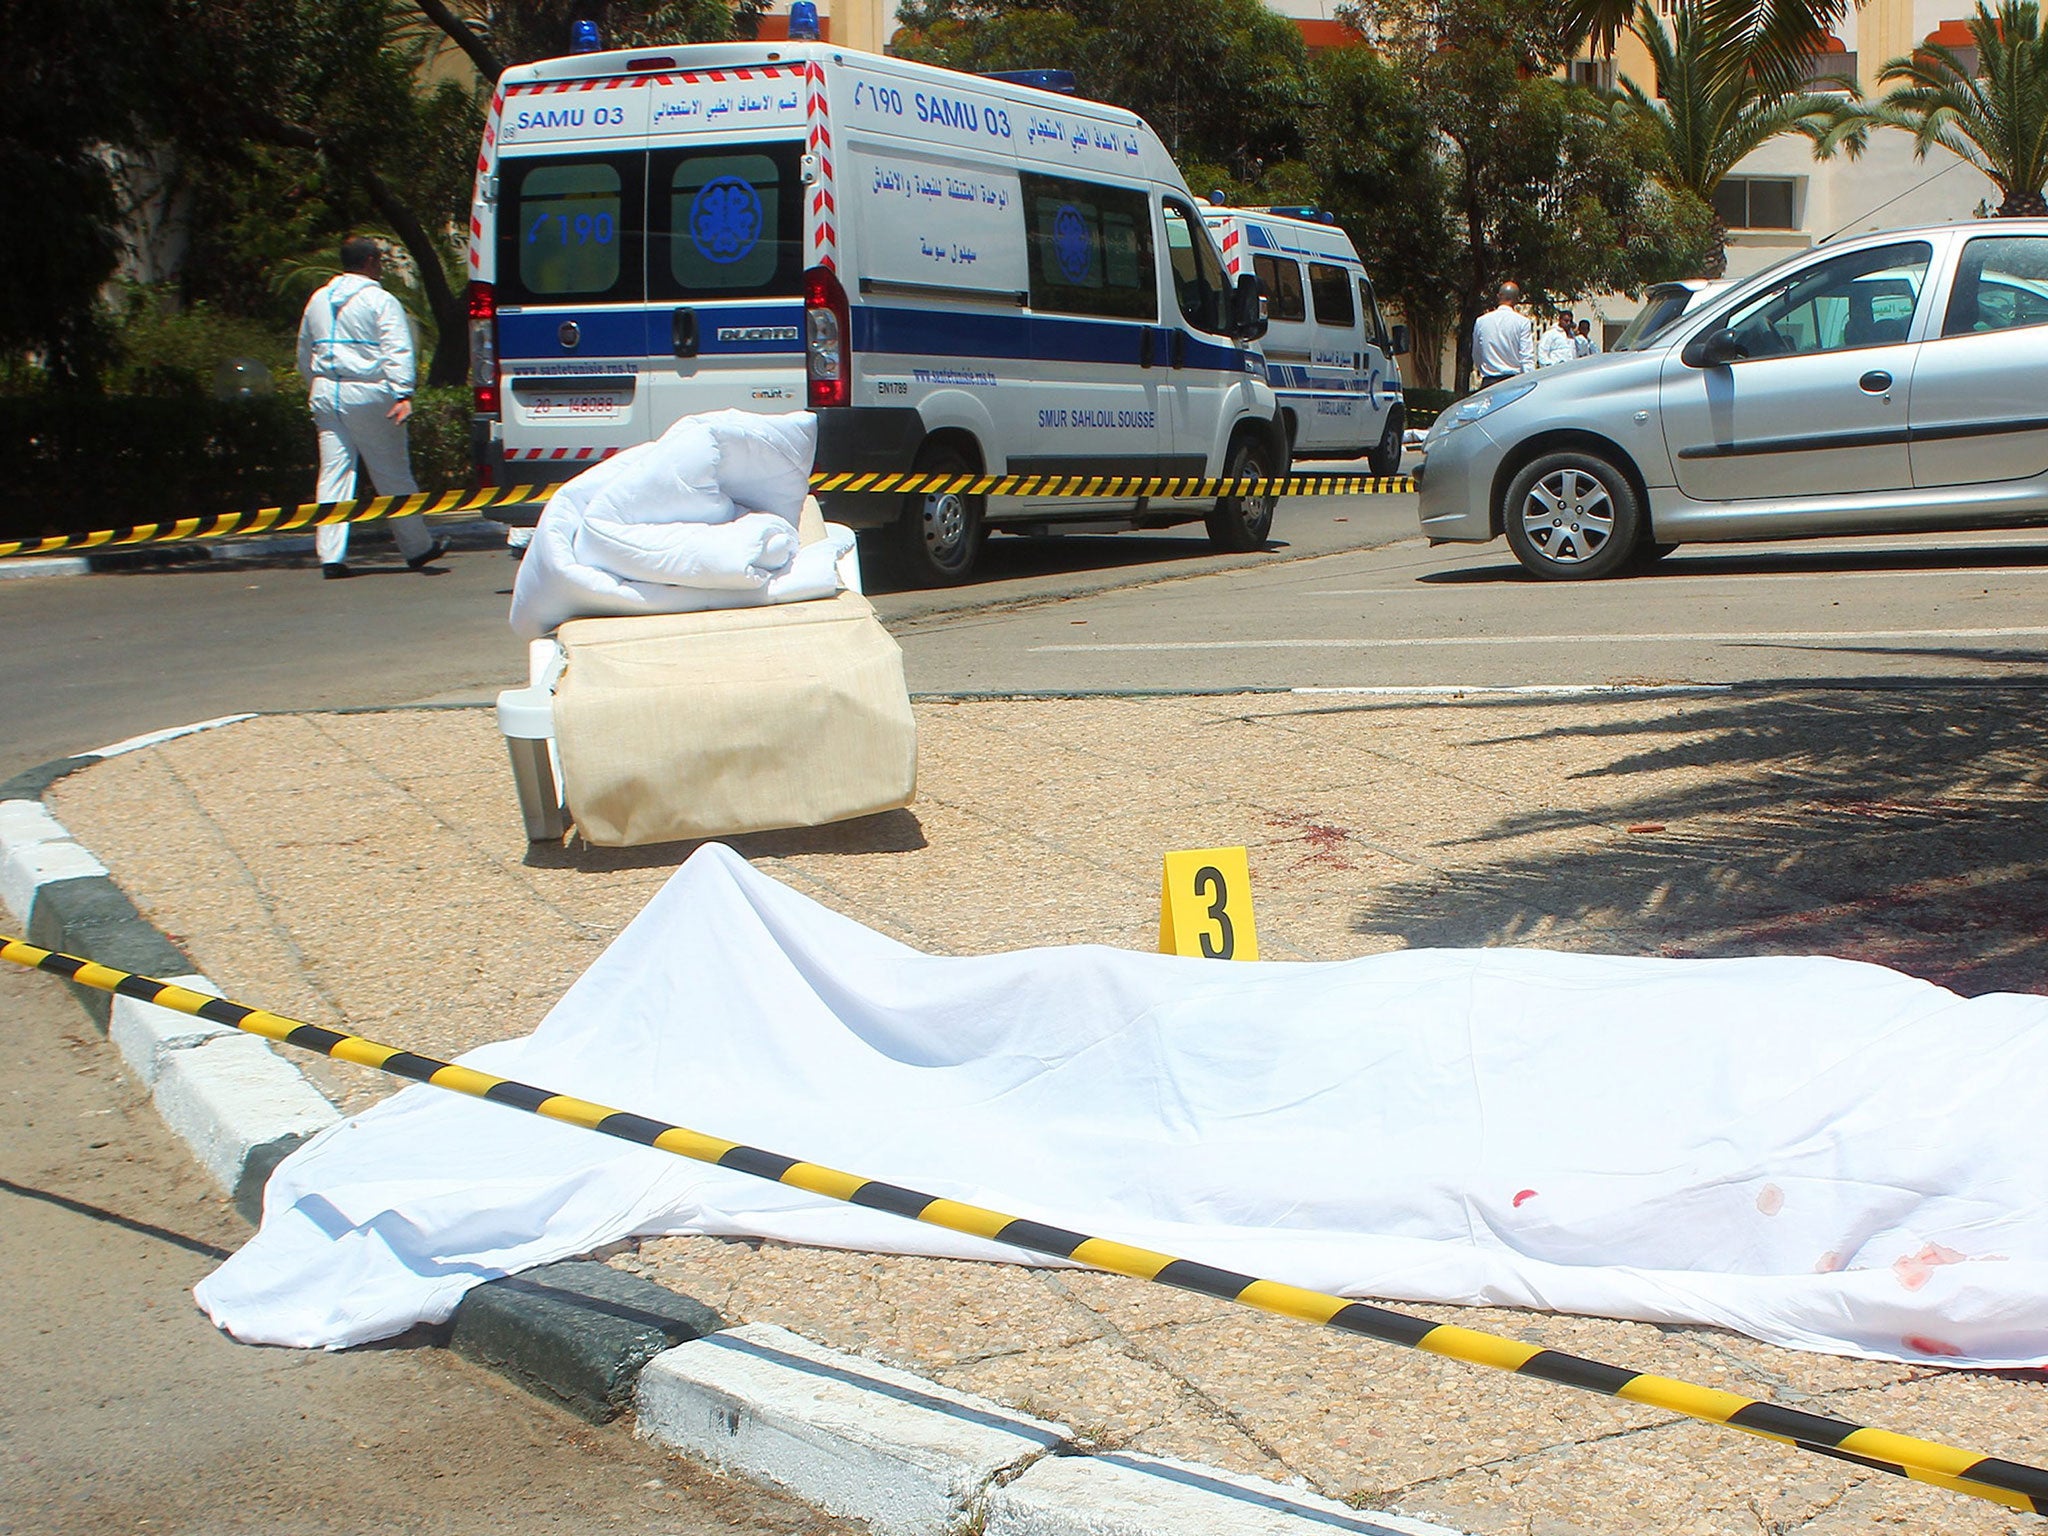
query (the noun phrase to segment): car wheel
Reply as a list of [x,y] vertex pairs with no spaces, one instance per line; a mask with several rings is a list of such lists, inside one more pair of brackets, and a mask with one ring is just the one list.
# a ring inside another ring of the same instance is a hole
[[[1273,520],[1276,498],[1268,493],[1241,497],[1221,496],[1205,520],[1211,541],[1218,549],[1229,552],[1250,552],[1265,546]],[[1225,469],[1225,478],[1268,477],[1275,473],[1271,450],[1261,434],[1243,430],[1233,442]]]
[[[976,564],[984,535],[985,498],[954,490],[906,495],[903,513],[895,528],[895,551],[902,576],[913,585],[930,587],[964,582]],[[921,451],[913,470],[918,473],[971,475],[979,472],[958,449],[941,445]]]
[[1375,476],[1386,477],[1398,475],[1403,455],[1405,416],[1401,408],[1397,407],[1390,411],[1387,426],[1380,440],[1369,452],[1367,457],[1371,471]]
[[1539,578],[1550,580],[1595,579],[1612,575],[1626,565],[1636,548],[1642,521],[1638,499],[1626,476],[1610,461],[1594,453],[1572,450],[1546,454],[1524,467],[1509,486],[1501,518],[1510,545],[1521,564]]

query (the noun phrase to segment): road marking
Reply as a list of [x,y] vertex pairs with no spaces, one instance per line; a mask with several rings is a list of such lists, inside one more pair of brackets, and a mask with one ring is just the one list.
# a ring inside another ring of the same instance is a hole
[[1065,654],[1310,649],[1321,650],[1372,650],[1402,648],[1517,646],[1548,642],[1659,644],[1751,644],[1884,641],[1889,640],[1989,640],[2048,636],[2048,627],[2026,626],[1974,629],[1912,629],[1856,631],[1762,631],[1605,634],[1579,632],[1541,635],[1422,637],[1375,639],[1304,638],[1155,642],[1114,642],[1047,644],[1028,648],[1028,652]]
[[1734,684],[1674,684],[1652,685],[1602,684],[1594,685],[1435,685],[1303,686],[1286,690],[1295,695],[1431,696],[1508,695],[1558,697],[1672,695],[1717,695],[1735,692]]
[[[1682,574],[1667,568],[1651,580],[1660,592],[1679,583],[1691,588],[1712,583],[1741,587],[1768,580],[1810,581],[1824,577],[1829,582],[1860,580],[1924,580],[1937,577],[1962,578],[1975,582],[1996,582],[2011,578],[2048,577],[2048,566],[2039,567],[1930,569],[1918,568],[1894,571],[1844,572],[1809,570]],[[1304,596],[1335,597],[1442,596],[1447,589],[1440,586],[1409,585],[1388,588],[1318,589],[1305,592]],[[1512,592],[1534,594],[1560,591],[1559,584],[1512,582],[1488,589],[1489,594]]]

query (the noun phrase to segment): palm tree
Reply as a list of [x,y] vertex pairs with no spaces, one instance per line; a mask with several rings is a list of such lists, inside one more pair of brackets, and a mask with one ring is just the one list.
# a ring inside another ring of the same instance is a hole
[[1999,188],[2004,198],[1995,212],[1998,217],[2048,217],[2048,181],[2048,45],[2037,0],[2005,0],[1994,14],[1980,2],[1969,24],[1977,57],[1975,69],[1953,49],[1929,42],[1911,55],[1887,62],[1880,83],[1900,82],[1876,101],[1847,104],[1838,114],[1837,134],[1854,135],[1875,125],[1913,132],[1919,157],[1938,144],[1975,166]]
[[[1786,93],[1801,88],[1815,41],[1831,32],[1861,0],[1696,0],[1700,30],[1722,41],[1711,64],[1716,74],[1733,78],[1754,74],[1764,86]],[[1611,53],[1616,40],[1636,20],[1638,0],[1556,0],[1560,34],[1568,46],[1588,45],[1600,52]]]
[[[1633,28],[1650,53],[1656,71],[1652,90],[1624,76],[1615,109],[1618,119],[1648,122],[1661,143],[1665,164],[1661,179],[1674,190],[1690,191],[1711,209],[1721,183],[1737,163],[1769,140],[1794,133],[1831,148],[1839,144],[1853,155],[1863,147],[1860,135],[1842,127],[1840,98],[1803,91],[1783,93],[1754,72],[1729,68],[1729,55],[1743,46],[1712,27],[1704,1],[1682,0],[1668,31],[1651,0],[1642,0]],[[1719,276],[1725,268],[1727,228],[1716,212],[1707,276]]]

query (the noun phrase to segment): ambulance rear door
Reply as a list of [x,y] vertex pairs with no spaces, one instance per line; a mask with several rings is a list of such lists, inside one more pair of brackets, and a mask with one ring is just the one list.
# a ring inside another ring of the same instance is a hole
[[807,94],[802,65],[766,65],[658,75],[649,86],[646,360],[641,377],[651,432],[658,434],[684,415],[729,408],[775,413],[804,408],[803,277]]
[[513,480],[557,479],[651,435],[650,403],[641,378],[647,355],[645,273],[648,91],[632,77],[606,80],[549,80],[508,85],[498,137],[496,295],[505,472]]

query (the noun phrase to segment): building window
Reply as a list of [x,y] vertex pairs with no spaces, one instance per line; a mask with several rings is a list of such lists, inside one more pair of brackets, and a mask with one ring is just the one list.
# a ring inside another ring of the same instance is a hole
[[1723,225],[1731,230],[1760,229],[1789,230],[1798,228],[1796,213],[1796,182],[1793,178],[1727,177],[1717,188],[1714,199],[1715,210]]
[[1611,57],[1574,59],[1569,65],[1568,75],[1569,83],[1601,93],[1611,93],[1615,88],[1616,65]]

